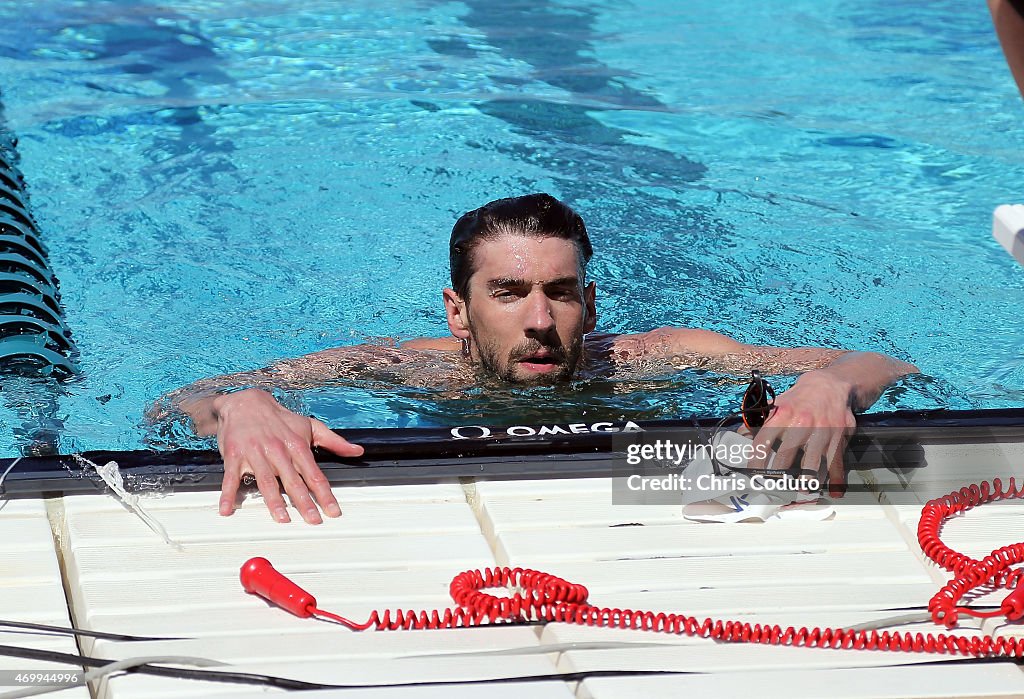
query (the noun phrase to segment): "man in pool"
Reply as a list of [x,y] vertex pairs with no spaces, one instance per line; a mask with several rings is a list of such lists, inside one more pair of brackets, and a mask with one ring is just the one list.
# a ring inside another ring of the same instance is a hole
[[746,375],[755,367],[767,373],[803,372],[792,388],[777,397],[774,411],[759,432],[755,444],[774,445],[777,452],[772,468],[787,468],[802,449],[804,469],[813,464],[828,475],[832,493],[841,492],[845,479],[842,457],[846,439],[856,425],[853,411],[867,409],[891,382],[918,369],[912,365],[878,353],[814,348],[787,349],[743,344],[718,333],[699,329],[665,327],[638,334],[597,334],[594,284],[584,278],[593,250],[583,221],[571,208],[545,193],[497,200],[460,217],[449,240],[452,287],[442,292],[450,337],[412,340],[397,347],[357,346],[341,347],[275,363],[266,369],[203,380],[168,395],[169,404],[189,415],[199,435],[216,435],[225,468],[219,513],[232,514],[242,475],[252,473],[274,520],[290,521],[281,486],[306,522],[321,523],[320,509],[333,518],[342,512],[310,450],[315,445],[343,457],[359,457],[363,451],[318,420],[288,411],[265,389],[297,389],[382,371],[413,382],[458,387],[483,374],[514,384],[534,385],[564,383],[572,377],[637,375],[638,368],[663,372],[669,367],[703,366]]

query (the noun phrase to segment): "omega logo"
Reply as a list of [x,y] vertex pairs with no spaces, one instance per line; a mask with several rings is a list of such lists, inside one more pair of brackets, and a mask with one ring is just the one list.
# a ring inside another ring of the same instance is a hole
[[620,427],[610,422],[599,422],[588,425],[584,423],[576,423],[565,425],[545,425],[537,426],[519,425],[511,426],[495,433],[491,428],[484,426],[462,426],[451,428],[450,432],[453,440],[484,439],[492,436],[501,437],[518,437],[598,433],[637,432],[643,431],[639,425],[632,421],[628,421]]

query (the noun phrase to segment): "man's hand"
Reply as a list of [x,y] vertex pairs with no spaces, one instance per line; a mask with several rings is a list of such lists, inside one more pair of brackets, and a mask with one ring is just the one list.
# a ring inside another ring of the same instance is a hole
[[[753,444],[756,453],[770,454],[773,445],[777,445],[775,458],[770,467],[774,470],[786,470],[792,465],[799,450],[803,449],[802,470],[814,472],[819,478],[826,472],[830,495],[840,498],[845,491],[846,476],[843,461],[843,455],[848,438],[855,431],[856,421],[851,406],[853,399],[853,386],[824,369],[804,373],[792,388],[778,396],[775,401],[776,408],[757,434]],[[749,461],[748,468],[767,469],[766,460],[755,458]]]
[[[363,448],[350,443],[316,419],[296,414],[283,407],[268,393],[259,389],[247,389],[213,398],[211,414],[216,418],[216,432],[219,450],[224,460],[224,475],[219,509],[221,515],[229,515],[234,511],[237,492],[243,474],[252,473],[269,510],[277,522],[290,522],[278,480],[307,523],[318,524],[322,521],[317,505],[330,517],[340,516],[341,510],[326,478],[316,463],[311,450],[312,445],[325,448],[342,457],[362,456]],[[182,407],[188,410],[187,401]]]

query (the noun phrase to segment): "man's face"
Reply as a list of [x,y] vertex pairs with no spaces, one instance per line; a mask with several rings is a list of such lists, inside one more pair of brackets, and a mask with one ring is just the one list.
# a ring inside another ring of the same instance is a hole
[[[458,301],[462,318],[455,321],[467,330],[474,356],[487,370],[510,382],[529,384],[548,384],[566,380],[573,375],[581,359],[583,334],[595,327],[594,283],[584,287],[576,246],[570,241],[553,237],[543,238],[509,235],[481,243],[474,251],[474,272],[469,282],[469,302]],[[454,333],[452,307],[449,303],[449,323]]]

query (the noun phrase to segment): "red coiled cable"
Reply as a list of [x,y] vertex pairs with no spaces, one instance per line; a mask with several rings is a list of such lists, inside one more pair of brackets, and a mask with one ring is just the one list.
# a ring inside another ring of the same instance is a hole
[[[1012,477],[1005,489],[1001,480],[997,478],[990,482],[969,485],[942,498],[930,501],[924,506],[918,528],[918,539],[924,553],[937,564],[955,575],[931,600],[928,609],[935,623],[951,628],[957,623],[960,612],[982,618],[1003,615],[1012,620],[1020,619],[1024,614],[1024,588],[1020,584],[1024,569],[1013,569],[1009,567],[1024,560],[1024,544],[1018,543],[997,549],[979,561],[952,550],[941,541],[940,530],[946,520],[982,504],[999,500],[1024,497],[1024,486],[1018,487]],[[982,585],[1015,589],[1004,601],[999,610],[987,613],[977,611],[957,605],[965,594]]]
[[[318,609],[314,598],[275,570],[265,559],[255,558],[243,565],[241,579],[246,590],[260,595],[299,616],[329,618],[355,630],[433,629],[537,621],[568,623],[689,635],[722,641],[825,648],[944,653],[980,656],[1024,657],[1024,639],[827,628],[800,628],[693,617],[687,615],[593,606],[587,603],[588,589],[544,572],[519,568],[490,568],[459,573],[450,584],[450,593],[457,607],[439,611],[386,610],[381,614],[375,610],[364,624]],[[1024,497],[1024,486],[1017,488],[1012,478],[1006,490],[998,478],[990,484],[973,485],[925,504],[918,529],[918,539],[926,556],[955,575],[932,599],[928,607],[934,621],[951,629],[961,612],[983,617],[1001,614],[1012,620],[1024,617],[1024,586],[1017,587],[1024,572],[1009,567],[1024,559],[1024,543],[1000,548],[979,562],[950,549],[940,540],[940,530],[947,518],[993,500]],[[1015,588],[996,613],[984,613],[956,606],[966,593],[983,584]],[[498,597],[482,591],[489,588],[510,588],[512,595]]]

